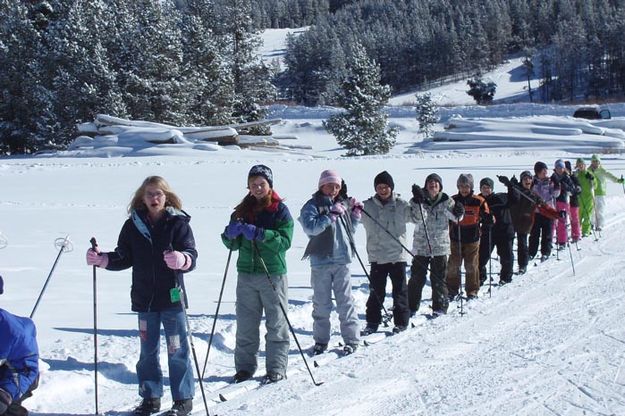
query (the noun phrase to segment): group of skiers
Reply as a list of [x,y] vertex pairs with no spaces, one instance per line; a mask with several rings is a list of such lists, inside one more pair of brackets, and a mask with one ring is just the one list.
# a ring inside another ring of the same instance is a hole
[[[412,198],[407,202],[396,193],[393,177],[385,170],[373,178],[374,194],[362,203],[347,194],[346,184],[336,170],[323,170],[312,197],[301,208],[298,220],[309,239],[303,256],[310,259],[313,312],[313,355],[325,352],[331,337],[330,317],[334,298],[346,355],[357,349],[362,336],[375,332],[382,323],[387,277],[392,283],[394,333],[407,329],[410,318],[419,310],[428,272],[432,289],[432,318],[446,313],[450,302],[462,295],[461,265],[465,268],[464,292],[467,300],[475,299],[489,277],[486,269],[496,246],[500,262],[499,284],[512,282],[514,257],[513,242],[517,239],[518,274],[526,273],[529,260],[537,256],[540,244],[541,261],[550,258],[555,230],[558,249],[604,227],[606,180],[624,182],[601,167],[599,156],[593,155],[588,170],[583,159],[578,159],[574,172],[568,162],[556,160],[552,176],[544,162],[534,164],[534,174],[524,170],[518,179],[498,176],[507,192],[496,193],[493,178],[481,178],[477,194],[472,174],[462,173],[456,181],[457,193],[451,196],[443,192],[443,180],[435,172],[426,177],[423,187],[412,185]],[[182,210],[182,202],[162,177],[150,175],[135,192],[128,209],[129,217],[121,229],[115,250],[102,253],[96,245],[85,254],[88,265],[114,271],[132,268],[131,304],[138,317],[140,356],[136,367],[141,401],[133,413],[138,416],[160,412],[163,380],[159,357],[160,332],[163,327],[168,351],[169,381],[174,406],[165,415],[177,416],[190,414],[195,390],[191,360],[183,274],[194,270],[198,254],[190,224],[190,216]],[[275,188],[272,170],[264,165],[254,165],[247,174],[247,194],[235,208],[221,236],[225,247],[239,253],[237,261],[235,374],[232,380],[237,383],[252,378],[257,370],[263,312],[266,319],[266,373],[262,383],[274,383],[285,378],[289,350],[288,289],[286,255],[293,238],[294,220]],[[34,326],[28,318],[17,318],[0,309],[0,415],[23,415],[21,403],[38,384],[38,355]],[[364,225],[369,264],[370,294],[366,304],[366,326],[361,330],[351,291],[350,264],[354,255],[361,261],[353,237],[359,224]],[[414,223],[412,249],[407,249],[407,223]],[[410,260],[410,278],[405,275]],[[0,277],[0,295],[4,285]]]

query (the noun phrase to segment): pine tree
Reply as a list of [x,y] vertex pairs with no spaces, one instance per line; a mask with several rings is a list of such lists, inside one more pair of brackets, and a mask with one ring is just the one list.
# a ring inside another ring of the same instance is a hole
[[468,95],[472,96],[475,100],[477,104],[481,105],[486,104],[490,104],[493,100],[496,90],[496,85],[493,81],[485,82],[482,80],[481,76],[478,75],[473,78],[468,80],[467,83],[470,88],[467,92]]
[[395,143],[397,132],[394,128],[387,129],[387,123],[388,115],[383,112],[383,107],[387,102],[390,96],[390,87],[380,85],[380,69],[375,61],[370,60],[364,48],[357,43],[352,51],[350,66],[351,76],[345,80],[337,98],[338,105],[346,111],[332,116],[323,124],[327,131],[335,136],[339,144],[346,149],[348,156],[380,154],[388,153]]
[[419,124],[419,131],[423,133],[426,139],[431,137],[433,125],[439,120],[438,109],[433,102],[430,92],[423,94],[416,94],[416,117]]

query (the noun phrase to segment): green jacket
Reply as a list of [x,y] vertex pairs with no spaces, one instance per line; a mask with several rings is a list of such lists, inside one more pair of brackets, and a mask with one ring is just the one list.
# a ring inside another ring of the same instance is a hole
[[227,248],[240,251],[237,263],[237,270],[242,273],[259,274],[264,274],[265,270],[253,245],[255,243],[270,275],[283,275],[287,273],[285,254],[291,245],[294,225],[293,220],[286,205],[279,201],[275,201],[269,207],[257,214],[253,224],[264,229],[264,239],[260,241],[250,241],[241,235],[232,240],[227,238],[223,232],[221,236],[222,241]]
[[617,177],[603,168],[603,166],[599,166],[596,170],[591,167],[588,170],[593,174],[595,178],[594,185],[595,196],[605,196],[607,189],[607,178],[616,183],[622,183],[621,179]]

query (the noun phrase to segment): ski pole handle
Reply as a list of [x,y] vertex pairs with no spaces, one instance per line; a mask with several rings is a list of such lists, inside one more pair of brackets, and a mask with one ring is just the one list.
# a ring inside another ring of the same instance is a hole
[[93,237],[90,239],[91,247],[92,249],[97,252],[97,249],[98,245],[96,240],[95,237]]

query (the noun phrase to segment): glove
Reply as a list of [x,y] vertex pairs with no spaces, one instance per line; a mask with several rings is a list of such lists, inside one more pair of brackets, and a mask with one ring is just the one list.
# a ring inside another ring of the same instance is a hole
[[357,219],[355,220],[360,220],[362,216],[362,211],[364,207],[363,203],[357,200],[353,197],[349,197],[349,205],[351,206],[352,214],[352,218]]
[[347,186],[345,181],[343,179],[341,183],[341,188],[338,195],[339,195],[341,199],[348,199],[347,190]]
[[617,182],[621,184],[624,184],[625,182],[625,178],[621,177]]
[[506,186],[506,187],[510,187],[511,183],[510,179],[506,176],[501,175],[503,176],[498,176],[498,178],[499,182]]
[[250,241],[255,240],[260,241],[264,240],[265,233],[263,228],[256,226],[252,224],[247,224],[243,223],[242,226],[242,233],[245,238]]
[[189,263],[186,255],[179,251],[171,250],[167,250],[163,252],[163,258],[166,264],[170,269],[175,270],[185,270],[189,268],[185,266]]
[[104,253],[99,253],[90,248],[86,254],[86,261],[88,265],[92,266],[96,266],[101,268],[105,268],[108,264],[108,255]]
[[575,185],[574,194],[576,195],[580,194],[582,191],[582,190],[581,186],[577,185],[576,187]]
[[413,198],[415,203],[420,204],[424,202],[425,198],[425,194],[422,188],[415,184],[412,185],[412,190]]
[[6,391],[4,389],[0,388],[0,415],[4,415],[8,409],[12,402],[12,398],[10,394]]
[[345,208],[343,204],[336,202],[330,209],[329,216],[333,223],[334,222],[335,222],[337,218],[345,212]]
[[224,233],[227,238],[232,240],[233,239],[237,238],[242,232],[242,228],[243,224],[241,222],[237,221],[231,221],[225,229]]
[[510,183],[514,185],[519,185],[519,182],[515,175],[514,174],[510,180]]
[[594,180],[594,177],[590,172],[586,172],[585,175],[585,177],[589,180]]
[[485,213],[482,217],[482,224],[487,226],[491,226],[495,223],[494,218],[492,214],[490,214]]
[[560,212],[559,210],[559,214],[558,212],[560,218],[566,218],[567,214],[566,210],[561,210]]
[[458,201],[456,201],[456,202],[452,209],[452,214],[457,218],[459,218],[464,215],[465,211],[464,207],[462,203]]

